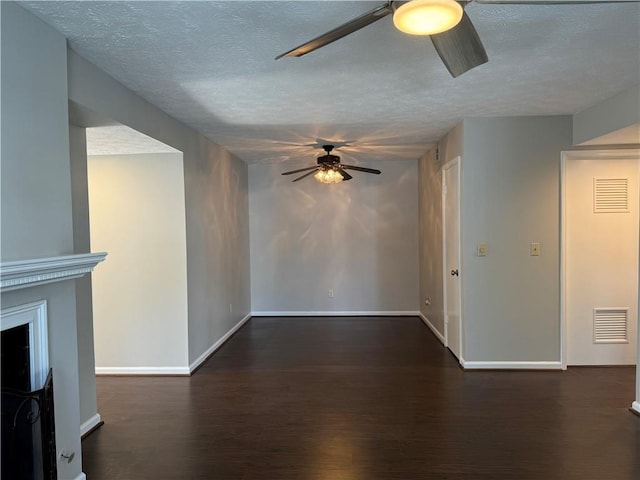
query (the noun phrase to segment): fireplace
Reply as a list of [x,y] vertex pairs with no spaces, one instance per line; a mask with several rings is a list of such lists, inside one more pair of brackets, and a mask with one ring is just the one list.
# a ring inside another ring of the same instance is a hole
[[[104,260],[106,253],[83,253],[63,256],[0,261],[0,293],[2,304],[0,319],[2,334],[2,444],[1,478],[51,480],[58,476],[67,480],[81,480],[86,478],[80,469],[80,445],[78,357],[75,344],[77,327],[75,304],[75,288],[67,281],[82,277],[91,272],[98,263]],[[56,386],[56,409],[54,413],[54,379]],[[52,307],[48,320],[48,305]]]
[[9,478],[17,480],[51,480],[57,478],[52,372],[48,366],[47,325],[46,318],[46,302],[42,301],[2,310],[1,359],[1,426],[2,436],[1,440],[2,458],[1,472],[2,478]]

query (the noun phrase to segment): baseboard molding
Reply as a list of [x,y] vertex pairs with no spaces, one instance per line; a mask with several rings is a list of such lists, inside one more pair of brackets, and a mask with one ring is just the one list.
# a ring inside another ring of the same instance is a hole
[[73,480],[86,480],[87,478],[85,473],[83,472],[82,472]]
[[149,376],[157,375],[160,376],[189,376],[210,356],[219,348],[240,328],[251,318],[251,314],[248,314],[233,327],[220,339],[187,367],[96,367],[95,370],[96,375]]
[[215,343],[210,347],[201,355],[193,362],[189,366],[189,374],[191,374],[198,368],[218,349],[234,334],[251,318],[252,314],[248,314],[244,317],[222,337]]
[[423,322],[433,333],[440,341],[444,346],[446,344],[444,336],[440,333],[424,314],[421,313],[423,312],[419,312],[419,316]]
[[250,314],[255,317],[301,317],[324,316],[420,316],[420,311],[257,311]]
[[631,409],[633,412],[639,415],[640,415],[640,401],[634,401],[632,404]]
[[101,417],[98,413],[97,413],[80,425],[80,432],[82,439],[88,434],[103,424]]
[[465,370],[483,369],[494,370],[562,370],[562,363],[559,361],[515,361],[511,362],[505,361],[469,361],[461,360],[461,364]]
[[116,375],[147,376],[158,375],[161,376],[186,376],[190,375],[189,367],[96,367],[95,370],[96,375]]

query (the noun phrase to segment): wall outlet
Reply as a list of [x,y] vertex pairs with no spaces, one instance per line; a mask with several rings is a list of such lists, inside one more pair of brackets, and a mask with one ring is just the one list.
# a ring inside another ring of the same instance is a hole
[[426,306],[430,306],[431,304],[431,298],[429,297],[428,296],[425,300],[425,304]]
[[233,307],[231,302],[229,305],[229,313],[233,313]]
[[477,256],[479,257],[483,257],[487,255],[487,245],[483,243],[477,245]]
[[539,256],[540,254],[540,243],[534,242],[530,244],[530,255],[533,256]]
[[333,289],[329,289],[328,292],[328,297],[330,298],[334,298],[334,291]]

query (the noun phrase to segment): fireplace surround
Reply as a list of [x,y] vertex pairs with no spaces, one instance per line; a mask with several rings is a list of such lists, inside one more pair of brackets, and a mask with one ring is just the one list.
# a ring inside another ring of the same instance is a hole
[[[12,478],[18,480],[69,478],[84,479],[78,462],[73,462],[74,455],[79,460],[79,430],[76,439],[73,426],[77,412],[78,398],[71,393],[77,386],[77,354],[75,348],[77,321],[73,302],[75,287],[69,280],[80,277],[92,271],[96,264],[105,259],[106,253],[96,253],[22,260],[0,263],[0,290],[3,307],[0,316],[3,343],[2,347],[2,478]],[[61,390],[54,393],[53,382],[56,377]],[[56,420],[61,423],[62,436],[57,435]]]
[[2,428],[2,478],[25,479],[56,478],[54,415],[52,374],[49,369],[47,347],[46,302],[44,300],[2,310],[2,347],[1,351],[2,383],[1,394]]

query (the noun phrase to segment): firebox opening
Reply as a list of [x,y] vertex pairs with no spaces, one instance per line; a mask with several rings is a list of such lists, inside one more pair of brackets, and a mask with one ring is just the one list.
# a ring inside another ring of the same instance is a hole
[[9,388],[26,392],[32,389],[31,380],[30,353],[29,336],[29,324],[25,324],[2,331],[0,356],[1,368],[2,388]]

